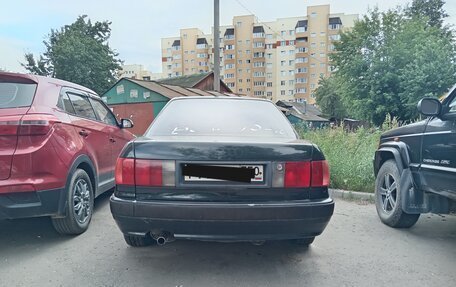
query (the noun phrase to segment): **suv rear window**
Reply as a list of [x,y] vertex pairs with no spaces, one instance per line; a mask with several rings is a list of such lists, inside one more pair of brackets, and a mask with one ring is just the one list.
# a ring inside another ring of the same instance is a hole
[[36,89],[37,84],[14,83],[4,82],[0,82],[0,108],[10,108],[27,107],[31,106]]

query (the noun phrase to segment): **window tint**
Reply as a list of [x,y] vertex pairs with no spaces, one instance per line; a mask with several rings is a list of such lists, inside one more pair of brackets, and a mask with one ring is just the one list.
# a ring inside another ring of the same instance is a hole
[[226,99],[183,99],[170,102],[162,111],[152,124],[146,134],[148,136],[179,136],[192,137],[194,136],[235,137],[285,138],[296,139],[294,131],[289,122],[286,118],[271,102],[258,100]]
[[74,114],[76,114],[74,109],[67,94],[65,93],[64,93],[60,95],[59,100],[57,105],[60,109],[64,110],[69,113]]
[[96,119],[96,117],[93,109],[87,97],[78,95],[72,93],[68,93],[68,95],[73,105],[75,110],[75,114],[79,116],[88,118],[92,119]]
[[456,97],[454,97],[452,101],[449,105],[450,109],[450,112],[456,112]]
[[90,98],[90,101],[98,118],[103,122],[110,125],[117,125],[117,122],[115,118],[108,108],[104,106],[101,102],[101,101]]
[[33,99],[37,85],[35,84],[13,83],[4,82],[0,82],[0,108],[10,108],[27,107],[32,104]]

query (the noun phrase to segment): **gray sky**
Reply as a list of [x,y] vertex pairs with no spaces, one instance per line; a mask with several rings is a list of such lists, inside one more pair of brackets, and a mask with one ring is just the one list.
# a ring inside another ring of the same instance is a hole
[[[52,28],[57,29],[64,25],[74,22],[78,15],[88,15],[90,19],[99,21],[106,20],[112,21],[112,33],[109,45],[119,53],[119,57],[127,64],[142,64],[153,72],[161,72],[161,57],[160,38],[178,35],[180,28],[198,27],[206,33],[210,33],[213,22],[213,0],[194,0],[190,1],[178,0],[153,1],[141,0],[128,1],[106,0],[65,0],[61,1],[43,0],[16,0],[14,1],[4,1],[0,10],[0,67],[10,71],[24,72],[20,64],[23,60],[24,52],[42,53],[44,49],[43,41]],[[231,24],[233,16],[250,14],[240,3],[257,16],[263,22],[272,21],[278,18],[306,15],[306,6],[326,4],[331,4],[331,13],[365,14],[369,8],[378,6],[381,11],[411,2],[406,0],[312,0],[308,1],[300,0],[220,0],[221,25],[227,25]],[[448,23],[456,25],[456,0],[447,0],[445,8],[449,16]]]

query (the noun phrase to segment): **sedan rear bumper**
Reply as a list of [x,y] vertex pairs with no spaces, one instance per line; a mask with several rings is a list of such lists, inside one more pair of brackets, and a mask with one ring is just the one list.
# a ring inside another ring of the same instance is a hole
[[334,202],[330,198],[314,200],[303,200],[280,202],[256,203],[224,203],[204,202],[140,201],[119,199],[113,195],[110,200],[111,211],[118,226],[124,234],[145,235],[150,232],[156,233],[165,232],[173,233],[176,238],[211,240],[231,240],[235,241],[252,240],[270,240],[303,238],[316,236],[322,233],[331,218],[334,208]]

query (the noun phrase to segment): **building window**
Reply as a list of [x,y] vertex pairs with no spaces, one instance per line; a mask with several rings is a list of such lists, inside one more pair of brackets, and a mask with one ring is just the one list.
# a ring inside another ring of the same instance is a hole
[[291,55],[295,54],[295,50],[289,50],[289,55]]
[[289,70],[289,75],[294,75],[294,70]]
[[268,98],[272,98],[272,92],[267,92],[267,96]]
[[311,42],[311,47],[314,48],[316,47],[316,43],[314,41],[312,44]]
[[281,90],[280,94],[281,92],[281,95],[285,95],[285,90]]
[[286,46],[286,41],[281,41],[280,47],[281,46]]
[[316,78],[316,74],[312,73],[311,76],[311,78]]
[[307,26],[302,26],[304,27],[297,27],[296,29],[296,33],[302,33],[307,31]]
[[268,39],[272,39],[273,37],[273,35],[271,34],[266,34],[266,38]]
[[267,49],[273,49],[273,44],[266,44],[265,47]]
[[242,74],[242,69],[238,69],[238,74]]
[[296,69],[296,73],[307,73],[307,68],[305,67],[301,67],[303,68],[298,68]]
[[262,32],[258,32],[260,33],[253,33],[253,38],[264,38],[265,36],[266,35]]
[[283,70],[279,73],[281,73],[281,76],[286,76],[286,71]]
[[[235,54],[225,54],[225,59],[235,59]],[[200,55],[207,55],[205,54],[197,54]]]
[[256,52],[253,54],[253,58],[263,58],[264,57],[264,53],[262,52]]
[[[250,69],[246,69],[246,73],[249,74],[250,74],[251,70],[250,72]],[[249,79],[247,79],[247,82],[249,82]]]
[[293,90],[288,90],[288,95],[293,95]]
[[247,81],[245,82],[249,82],[247,83],[251,82],[250,78],[249,78],[245,80]]
[[314,32],[312,32],[310,36],[312,37],[316,37],[316,33]]
[[[197,53],[197,58],[207,58],[207,54],[203,53],[199,53],[198,55]],[[225,56],[229,56],[231,55],[227,55]],[[231,56],[233,56],[232,54]]]
[[281,86],[285,86],[286,81],[285,83],[285,81],[281,81],[280,84]]
[[267,55],[266,53],[266,57],[269,59],[272,59],[272,53],[268,53]]
[[329,24],[328,28],[331,30],[337,30],[341,28],[341,24]]
[[253,65],[255,67],[264,67],[265,65],[265,63],[263,62],[254,62]]
[[304,53],[308,52],[308,49],[305,47],[300,47],[296,49],[296,52],[299,53]]
[[242,22],[238,21],[236,24],[237,27],[240,27],[242,24]]
[[289,80],[288,83],[291,87],[292,86],[294,85],[294,80]]
[[253,75],[253,77],[264,77],[265,75],[265,73],[263,72],[254,72]]
[[225,77],[227,79],[234,78],[234,73],[228,73],[230,74],[226,74]]
[[306,88],[297,88],[296,91],[296,93],[302,93],[302,94],[306,93]]
[[286,35],[286,31],[281,31],[281,36],[285,36]]
[[326,53],[320,53],[320,57],[322,57],[322,58],[327,56],[324,54]]
[[238,40],[238,45],[242,44],[242,40]]
[[225,45],[225,50],[234,50],[235,49],[235,45]]
[[272,78],[272,73],[267,73],[267,78],[270,79]]
[[300,83],[298,84],[307,83],[307,78],[296,78],[296,82],[297,84]]
[[273,64],[271,63],[267,63],[266,66],[267,69],[272,69],[273,68]]
[[264,96],[264,91],[254,91],[254,95],[257,96]]
[[306,57],[299,57],[297,58],[296,59],[296,63],[306,63],[308,62],[308,58]]
[[314,89],[316,85],[315,84],[311,84],[310,87],[312,89]]
[[235,83],[233,82],[228,82],[230,83],[226,83],[228,87],[233,88],[235,87]]
[[285,66],[286,62],[287,61],[281,61],[281,66]]
[[254,81],[254,86],[264,86],[264,83],[266,82],[262,81]]
[[249,60],[248,58],[246,61],[247,64],[250,64],[251,62],[250,58]]
[[238,82],[241,83],[242,83],[242,79],[238,79]]
[[207,48],[207,44],[197,44],[196,47],[198,49],[206,49]]
[[234,64],[226,64],[225,67],[225,69],[233,69],[234,68]]
[[246,54],[250,54],[250,50],[246,50]]
[[294,66],[294,60],[289,60],[288,63],[288,65],[292,66],[293,64]]
[[253,47],[256,48],[264,47],[264,43],[262,42],[254,42],[254,43]]
[[311,15],[312,18],[314,18],[318,15],[317,14],[316,12],[312,12]]
[[272,82],[267,82],[267,87],[272,87]]
[[340,39],[340,35],[338,34],[334,35],[330,35],[329,37],[329,40],[335,41],[339,41]]
[[295,30],[289,30],[289,35],[291,36],[295,35]]

